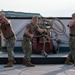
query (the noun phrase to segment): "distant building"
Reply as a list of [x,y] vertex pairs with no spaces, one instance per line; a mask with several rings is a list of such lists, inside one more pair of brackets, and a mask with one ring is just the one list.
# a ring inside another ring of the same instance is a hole
[[31,17],[35,16],[42,17],[39,13],[29,13],[21,12],[9,11],[3,11],[4,10],[0,11],[1,13],[2,11],[5,13],[6,17]]

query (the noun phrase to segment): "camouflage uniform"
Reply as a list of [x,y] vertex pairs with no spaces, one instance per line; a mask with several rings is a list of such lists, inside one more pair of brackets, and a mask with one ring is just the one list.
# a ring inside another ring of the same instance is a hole
[[70,52],[67,58],[70,60],[71,60],[75,61],[75,23],[72,27],[68,27],[70,28],[70,36],[69,40]]
[[15,35],[11,24],[6,24],[4,21],[2,24],[1,22],[1,27],[0,27],[3,35],[5,39],[5,43],[7,48],[8,56],[8,60],[13,60],[14,59],[14,55],[13,51],[15,44],[16,40],[16,36]]
[[14,55],[13,51],[16,40],[14,31],[10,22],[7,18],[6,18],[4,13],[1,13],[0,16],[1,20],[0,18],[0,25],[1,23],[0,28],[1,30],[4,38],[5,38],[6,47],[7,47],[8,58],[8,62],[6,66],[3,67],[13,67],[13,63],[17,63],[16,62],[14,59]]
[[8,60],[14,60],[14,54],[13,50],[15,45],[16,39],[16,37],[14,36],[8,39],[5,39],[5,43],[7,48],[8,56]]
[[31,58],[32,48],[30,40],[30,38],[23,36],[23,43],[22,41],[23,46],[22,44],[23,48],[22,46],[23,49],[24,55],[25,53],[24,60],[31,61]]
[[[32,47],[31,38],[24,33],[23,37],[22,46],[24,54],[24,60],[28,61],[32,61],[31,60]],[[29,33],[33,34],[34,32],[38,27],[39,26],[35,26],[35,27],[31,24],[33,23],[30,23],[26,25],[26,29],[27,28],[31,29],[29,31]]]
[[70,52],[68,56],[68,59],[73,60],[74,62],[75,58],[75,37],[71,36],[70,37],[69,42],[70,48]]

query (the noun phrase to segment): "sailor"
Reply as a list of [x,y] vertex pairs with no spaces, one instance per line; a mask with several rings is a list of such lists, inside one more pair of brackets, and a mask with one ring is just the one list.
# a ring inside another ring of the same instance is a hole
[[22,47],[24,52],[23,65],[26,65],[28,67],[34,67],[35,65],[36,64],[32,64],[31,61],[32,48],[31,41],[33,39],[34,35],[34,31],[37,30],[41,33],[43,32],[47,32],[47,30],[46,29],[42,29],[37,25],[38,19],[38,17],[36,16],[34,16],[31,21],[32,22],[26,25],[23,37]]
[[69,64],[70,65],[74,63],[74,67],[75,65],[75,13],[72,14],[72,19],[69,23],[68,26],[70,30],[70,35],[69,33],[70,36],[69,41],[70,51],[65,62],[65,64]]
[[16,62],[14,59],[14,54],[13,50],[15,45],[16,39],[16,37],[14,31],[10,22],[5,16],[4,12],[0,13],[0,24],[1,22],[0,28],[2,33],[5,40],[5,42],[7,49],[8,57],[8,61],[7,65],[3,66],[6,67],[13,67],[13,63],[17,63]]

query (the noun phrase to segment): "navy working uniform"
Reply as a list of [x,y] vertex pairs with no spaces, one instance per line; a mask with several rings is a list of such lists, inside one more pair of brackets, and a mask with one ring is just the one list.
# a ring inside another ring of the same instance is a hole
[[[34,64],[30,63],[31,60],[32,48],[31,38],[26,34],[24,32],[23,39],[22,46],[24,53],[24,57],[23,62],[24,60],[23,65],[25,62],[25,66],[28,61],[29,63],[27,66],[30,65],[30,66],[34,66]],[[36,29],[38,29],[38,28],[37,24],[35,27],[32,23],[28,23],[30,24],[27,24],[25,28],[28,29],[29,29],[29,33],[33,34]]]
[[74,67],[75,65],[75,13],[73,13],[72,16],[72,20],[70,21],[68,26],[70,30],[70,35],[69,33],[70,38],[69,36],[69,41],[70,51],[65,62],[65,64],[69,64],[70,65],[74,63]]
[[8,58],[8,62],[6,66],[3,67],[13,67],[13,63],[17,63],[16,62],[14,59],[14,54],[13,50],[15,45],[16,39],[16,37],[14,31],[10,22],[5,16],[2,12],[0,15],[0,25],[1,23],[0,28],[2,33],[5,40],[5,43],[7,48]]

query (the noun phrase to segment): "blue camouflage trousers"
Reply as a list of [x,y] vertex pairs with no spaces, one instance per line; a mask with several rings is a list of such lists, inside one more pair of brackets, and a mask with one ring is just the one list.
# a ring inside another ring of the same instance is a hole
[[67,58],[71,60],[75,61],[75,37],[71,36],[70,36],[69,40],[70,50],[69,54]]
[[27,37],[23,36],[22,46],[24,54],[24,59],[23,60],[27,61],[31,61],[32,48],[31,41],[30,42],[31,39]]
[[14,36],[8,39],[5,39],[5,43],[7,48],[8,58],[8,60],[14,60],[14,54],[13,50],[16,42],[16,37]]

